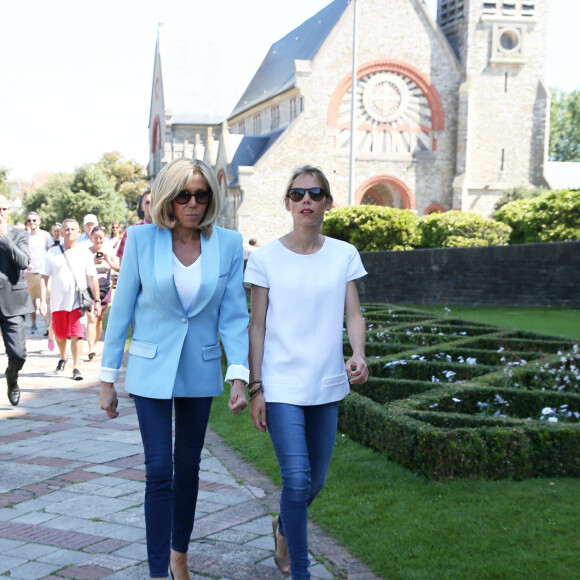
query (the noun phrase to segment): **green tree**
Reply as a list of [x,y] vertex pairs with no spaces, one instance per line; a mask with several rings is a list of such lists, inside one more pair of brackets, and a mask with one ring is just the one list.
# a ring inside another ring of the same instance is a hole
[[551,125],[550,130],[550,147],[549,149],[550,159],[554,161],[580,161],[580,90],[569,92],[552,90],[552,100],[550,118]]
[[149,188],[149,183],[147,180],[147,175],[146,168],[132,160],[126,160],[119,151],[113,151],[103,154],[101,159],[96,165],[109,179],[118,193],[122,195],[130,212],[128,216],[129,221],[137,221],[137,211],[140,198],[144,191]]
[[114,221],[124,221],[127,214],[127,207],[124,199],[121,194],[116,191],[108,176],[95,164],[85,164],[75,170],[74,174],[57,174],[48,179],[46,183],[25,199],[25,209],[29,211],[33,210],[38,212],[46,225],[69,218],[75,218],[81,225],[84,214],[93,213],[99,218],[100,223],[108,227]]
[[0,166],[0,194],[10,199],[12,198],[11,189],[7,181],[7,177],[10,170],[4,166]]

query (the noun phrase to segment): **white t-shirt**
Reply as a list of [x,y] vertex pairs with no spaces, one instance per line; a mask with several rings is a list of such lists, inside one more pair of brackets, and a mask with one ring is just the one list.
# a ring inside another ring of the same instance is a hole
[[173,261],[174,282],[185,313],[187,313],[191,305],[199,290],[201,283],[201,263],[202,259],[201,254],[194,263],[189,266],[183,265],[176,256],[172,253]]
[[42,230],[38,230],[38,233],[33,235],[29,233],[29,248],[31,269],[28,271],[31,273],[38,273],[42,272],[45,258],[48,250],[54,243],[52,236],[47,232]]
[[93,259],[93,253],[87,248],[83,246],[76,246],[65,252],[75,274],[73,275],[59,246],[51,248],[46,255],[43,274],[52,277],[52,288],[50,298],[50,307],[52,312],[61,311],[70,311],[80,307],[75,284],[75,278],[81,290],[87,288],[87,276],[98,276]]
[[266,402],[279,402],[297,405],[316,405],[342,400],[350,390],[343,357],[343,330],[346,290],[347,282],[363,277],[366,273],[358,252],[354,246],[345,242],[326,237],[322,248],[314,254],[306,255],[298,254],[288,249],[278,239],[261,247],[251,254],[245,272],[244,283],[269,288],[265,340],[261,376]]

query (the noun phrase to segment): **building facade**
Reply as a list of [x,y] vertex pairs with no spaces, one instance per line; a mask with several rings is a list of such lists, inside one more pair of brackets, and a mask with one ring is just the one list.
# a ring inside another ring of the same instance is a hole
[[[206,159],[215,169],[227,203],[220,223],[243,232],[244,238],[256,237],[261,244],[286,233],[291,224],[281,202],[289,175],[294,168],[307,163],[320,166],[329,177],[336,204],[375,204],[415,210],[419,215],[453,209],[476,212],[488,216],[505,190],[522,185],[544,185],[544,165],[547,160],[549,109],[549,94],[543,83],[547,0],[439,0],[437,23],[420,0],[357,0],[356,5],[356,81],[353,88],[352,75],[354,1],[336,0],[272,46],[235,105],[219,122],[198,123],[204,113],[191,101],[190,123],[175,123],[163,102],[166,91],[162,89],[151,125],[150,175],[154,177],[165,162],[182,155]],[[355,148],[354,183],[350,192],[350,159],[351,137]],[[161,57],[163,46],[158,43],[156,73],[162,72]],[[354,132],[350,125],[354,98]]]

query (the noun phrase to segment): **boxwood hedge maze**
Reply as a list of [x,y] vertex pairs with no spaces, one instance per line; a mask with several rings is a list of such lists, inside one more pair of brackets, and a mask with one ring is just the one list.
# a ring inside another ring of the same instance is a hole
[[[344,433],[418,473],[439,480],[461,477],[510,478],[580,476],[580,354],[577,342],[558,337],[502,328],[407,308],[365,304],[362,309],[367,325],[367,361],[371,377],[365,385],[351,385],[351,394],[340,404],[339,429]],[[344,349],[347,359],[352,351],[345,334]]]

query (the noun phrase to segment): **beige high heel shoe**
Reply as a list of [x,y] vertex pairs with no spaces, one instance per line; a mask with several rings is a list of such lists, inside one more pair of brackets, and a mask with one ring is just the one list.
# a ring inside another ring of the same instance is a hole
[[279,516],[277,516],[273,519],[272,524],[273,534],[275,547],[274,560],[279,570],[286,574],[290,574],[290,561],[288,553],[287,543],[285,537],[278,532],[278,522]]

